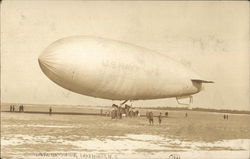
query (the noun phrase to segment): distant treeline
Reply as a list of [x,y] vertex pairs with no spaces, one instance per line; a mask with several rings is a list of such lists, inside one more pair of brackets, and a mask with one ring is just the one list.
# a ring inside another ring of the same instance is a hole
[[186,107],[144,107],[142,108],[149,109],[165,110],[188,110],[197,111],[212,112],[225,113],[240,114],[250,114],[250,111],[239,110],[235,110],[221,109],[217,109],[201,108],[195,108],[189,109]]
[[215,112],[225,113],[240,114],[250,114],[250,111],[237,110],[233,110],[221,109],[218,110],[216,109],[200,108],[193,108],[192,110],[198,111],[202,111]]
[[[207,112],[213,112],[224,113],[241,114],[250,114],[250,111],[240,110],[221,109],[217,109],[201,108],[194,108],[190,109],[187,107],[149,107],[151,106],[141,107],[135,106],[135,108],[144,109],[164,110],[177,110],[175,111],[182,110],[200,111]],[[84,108],[85,107],[98,107],[98,109],[106,109],[111,107],[111,105],[109,106],[100,105],[96,106],[90,105],[67,105],[49,104],[26,104],[22,103],[22,105],[27,106],[27,105],[46,106],[63,106],[61,107],[68,106],[79,106]],[[1,106],[6,105],[10,105],[12,104],[17,105],[21,105],[21,103],[1,103]]]

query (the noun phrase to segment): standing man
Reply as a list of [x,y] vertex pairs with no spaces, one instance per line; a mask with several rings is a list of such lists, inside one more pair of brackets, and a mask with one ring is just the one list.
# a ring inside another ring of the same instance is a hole
[[165,116],[168,117],[168,112],[165,112]]
[[153,112],[151,112],[153,111],[149,112],[149,116],[150,126],[152,124],[153,126]]
[[161,124],[162,118],[161,111],[158,117],[159,125]]
[[49,111],[49,115],[53,114],[52,113],[52,108],[50,106]]
[[12,110],[12,105],[10,105],[10,113]]

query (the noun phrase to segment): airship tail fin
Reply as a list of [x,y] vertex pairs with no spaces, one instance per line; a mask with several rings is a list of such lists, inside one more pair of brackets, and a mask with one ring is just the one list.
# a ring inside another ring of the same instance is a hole
[[191,81],[199,83],[214,83],[214,81],[210,81],[198,79],[191,79]]

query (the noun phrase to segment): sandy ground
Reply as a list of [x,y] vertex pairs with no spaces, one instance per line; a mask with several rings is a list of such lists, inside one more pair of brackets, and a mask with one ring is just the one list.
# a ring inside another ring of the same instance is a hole
[[[169,111],[169,118],[164,118],[161,126],[157,122],[157,118],[154,119],[155,125],[149,125],[145,117],[135,118],[125,118],[121,120],[112,120],[108,117],[102,116],[66,115],[56,115],[23,113],[1,112],[1,146],[2,158],[54,158],[86,158],[104,159],[108,158],[112,159],[129,158],[160,158],[164,159],[173,158],[187,159],[196,158],[225,158],[240,159],[249,158],[250,140],[250,115],[229,115],[229,120],[223,120],[223,114],[218,113],[198,112],[189,111],[187,119],[184,115],[186,112],[178,111]],[[155,110],[155,114],[160,113]]]

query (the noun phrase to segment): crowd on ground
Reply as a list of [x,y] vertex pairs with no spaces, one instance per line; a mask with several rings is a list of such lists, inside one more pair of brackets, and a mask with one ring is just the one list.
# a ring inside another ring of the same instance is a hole
[[[137,110],[131,106],[130,106],[126,104],[125,107],[119,106],[115,104],[112,105],[112,110],[105,113],[106,116],[110,116],[112,120],[113,119],[122,119],[123,117],[127,117],[131,118],[135,117],[139,117],[141,116],[138,110]],[[146,117],[149,122],[150,125],[154,125],[154,115],[152,111],[147,111],[146,113]],[[157,117],[159,125],[162,123],[162,119],[163,117],[161,112],[160,111],[159,115],[155,116],[156,117]],[[23,105],[19,105],[18,108],[18,112],[24,112],[24,107]],[[15,112],[15,105],[10,105],[10,112]],[[223,117],[224,120],[228,120],[229,116],[228,114],[224,114]],[[52,115],[52,109],[50,106],[49,111],[49,115]],[[165,117],[168,117],[169,113],[167,112],[165,112]],[[186,111],[185,115],[186,119],[188,117],[188,113]],[[100,114],[103,115],[103,111],[101,108]]]
[[[153,125],[154,123],[154,116],[152,111],[147,111],[146,113],[146,117],[148,120],[150,125]],[[159,126],[160,125],[162,121],[162,116],[163,118],[161,111],[158,116],[156,116],[158,119]],[[168,112],[166,112],[165,115],[165,117],[168,117]]]
[[[19,105],[18,108],[18,112],[24,112],[24,106],[23,105]],[[10,105],[10,112],[15,112],[15,105]]]
[[223,118],[225,119],[223,120],[228,120],[228,116],[229,118],[228,114],[224,114]]
[[110,112],[106,112],[106,116],[110,116],[112,120],[113,119],[122,119],[124,117],[128,117],[132,118],[133,117],[139,117],[140,115],[139,111],[126,104],[125,107],[122,107],[115,104],[112,105],[112,110]]

